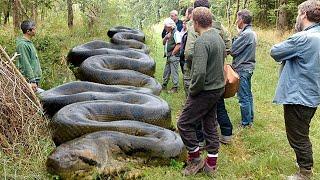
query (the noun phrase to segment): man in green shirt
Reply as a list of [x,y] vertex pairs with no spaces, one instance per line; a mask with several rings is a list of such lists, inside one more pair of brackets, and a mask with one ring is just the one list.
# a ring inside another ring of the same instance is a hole
[[[194,43],[194,49],[193,60],[191,70],[191,80],[189,89],[190,93],[188,97],[184,108],[177,124],[178,129],[182,139],[188,151],[188,160],[187,165],[183,172],[184,175],[195,175],[200,169],[204,168],[204,171],[211,175],[215,173],[217,166],[217,161],[219,145],[219,136],[217,130],[217,124],[216,113],[217,103],[224,91],[224,76],[223,71],[225,47],[224,42],[216,30],[212,28],[212,22],[213,16],[209,9],[204,7],[199,7],[194,9],[193,14],[193,22],[195,31],[199,33],[199,36]],[[206,160],[202,160],[200,156],[199,145],[196,135],[196,129],[195,124],[200,124],[201,121],[207,152],[208,152]]]
[[19,55],[16,64],[17,67],[22,74],[30,84],[33,90],[36,92],[39,90],[39,84],[42,74],[42,72],[40,64],[36,50],[31,40],[35,35],[36,31],[36,27],[34,22],[32,21],[26,20],[21,23],[21,29],[23,33],[22,37],[17,38],[16,45],[16,50]]

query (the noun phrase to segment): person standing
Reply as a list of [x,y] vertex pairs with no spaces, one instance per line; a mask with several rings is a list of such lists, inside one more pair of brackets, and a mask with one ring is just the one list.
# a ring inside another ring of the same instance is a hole
[[237,13],[237,18],[236,22],[238,31],[239,32],[238,37],[236,37],[232,44],[231,51],[231,56],[233,56],[232,66],[239,75],[240,77],[240,84],[238,93],[237,93],[239,100],[241,115],[241,122],[240,127],[251,127],[253,123],[254,115],[254,109],[253,98],[251,90],[251,79],[255,66],[256,61],[255,57],[256,51],[257,37],[256,33],[252,30],[252,18],[251,13],[247,10],[242,10]]
[[16,64],[17,67],[21,73],[26,79],[27,81],[35,92],[40,91],[44,91],[39,88],[39,84],[42,76],[42,72],[39,59],[35,48],[31,40],[35,35],[36,33],[36,26],[35,22],[27,20],[21,23],[21,29],[23,33],[23,37],[18,37],[16,41],[16,50],[19,55]]
[[163,44],[165,47],[165,55],[167,59],[166,62],[165,68],[163,74],[163,78],[162,89],[166,89],[170,76],[172,76],[172,78],[173,86],[169,92],[170,93],[175,93],[178,91],[179,79],[179,75],[178,68],[179,70],[180,53],[180,49],[181,37],[179,33],[176,29],[176,25],[174,21],[170,18],[166,18],[168,19],[165,19],[164,24],[167,34],[163,39]]
[[[225,46],[223,41],[219,34],[212,27],[213,16],[209,9],[204,7],[199,7],[194,9],[193,14],[193,24],[194,30],[200,35],[194,43],[194,50],[193,61],[191,69],[191,74],[190,93],[186,101],[186,104],[178,121],[177,126],[182,139],[188,151],[188,160],[187,165],[183,172],[183,174],[187,176],[196,174],[201,168],[210,175],[214,174],[216,170],[219,145],[219,138],[217,130],[216,110],[218,101],[224,92],[224,77],[223,70]],[[206,149],[208,153],[206,160],[201,159],[200,154],[198,141],[196,135],[196,131],[195,124],[202,124],[203,133],[206,144]]]
[[184,51],[187,51],[185,50],[190,51],[190,48],[187,50],[186,47],[187,49],[186,45],[189,38],[188,39],[188,35],[192,33],[188,31],[192,31],[195,35],[197,33],[195,32],[194,31],[193,26],[192,15],[193,7],[191,7],[187,9],[185,13],[185,19],[187,20],[186,24],[187,28],[187,31],[185,35],[182,39],[182,44],[183,56],[182,58],[184,59],[183,68],[183,82],[185,94],[186,97],[186,99],[189,93],[189,89],[191,77],[190,73],[191,65],[191,58],[187,59],[186,54],[186,53],[189,53]]
[[298,7],[298,13],[295,27],[297,32],[286,40],[273,46],[270,53],[272,57],[276,62],[280,62],[284,65],[281,73],[273,102],[279,104],[283,104],[285,123],[287,138],[296,155],[296,160],[300,170],[295,174],[287,178],[299,180],[310,179],[312,175],[313,161],[313,156],[312,145],[309,138],[309,133],[310,123],[316,111],[317,107],[320,103],[320,53],[320,1],[309,0],[302,3]]
[[[185,48],[185,59],[186,59],[184,67],[184,72],[183,77],[185,90],[186,92],[187,97],[189,93],[189,86],[191,77],[190,74],[191,65],[193,61],[194,45],[195,40],[197,39],[199,35],[194,29],[192,25],[192,20],[189,21],[187,42]],[[218,102],[217,107],[217,119],[220,127],[221,133],[220,142],[224,144],[231,144],[232,138],[232,133],[233,127],[225,107],[225,103],[223,97],[221,97]],[[231,41],[228,33],[225,29],[221,24],[221,23],[213,19],[212,27],[217,31],[224,41],[226,48],[226,53],[230,51],[231,45]],[[196,124],[197,130],[197,136],[199,143],[202,148],[205,144],[202,132],[202,124]],[[210,4],[208,0],[196,0],[194,3],[194,8],[200,7],[204,7],[209,8]],[[189,13],[191,20],[193,15]]]
[[[183,23],[180,19],[179,21],[178,12],[177,10],[172,10],[170,13],[170,18],[176,23],[176,27],[179,32],[183,29]],[[162,40],[168,32],[164,29],[166,28],[164,28],[161,35],[162,35]]]

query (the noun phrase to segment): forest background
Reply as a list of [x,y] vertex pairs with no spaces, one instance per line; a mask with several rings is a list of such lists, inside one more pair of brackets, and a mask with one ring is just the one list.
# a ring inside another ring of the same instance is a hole
[[[19,27],[22,20],[31,19],[37,21],[37,35],[33,41],[38,52],[43,71],[43,79],[41,83],[42,88],[49,89],[70,81],[76,80],[66,61],[66,55],[72,47],[97,39],[109,41],[106,34],[107,30],[113,26],[122,25],[140,29],[144,31],[147,37],[147,43],[152,51],[150,55],[157,63],[156,79],[160,82],[163,68],[165,62],[162,56],[163,50],[160,36],[163,26],[161,21],[169,15],[170,10],[177,9],[182,19],[186,9],[192,5],[193,0],[42,0],[0,0],[0,45],[6,48],[7,53],[12,56],[15,51],[15,38],[21,34]],[[237,10],[247,8],[253,13],[253,23],[258,34],[259,42],[257,49],[257,68],[253,77],[253,92],[255,97],[256,121],[253,129],[243,131],[236,128],[240,117],[236,98],[227,99],[227,109],[235,127],[233,144],[229,146],[222,146],[219,161],[219,168],[218,179],[279,179],[295,171],[294,155],[287,142],[283,122],[281,107],[271,104],[278,76],[278,66],[269,56],[270,46],[286,38],[293,33],[292,29],[294,25],[298,6],[304,0],[213,0],[211,4],[211,9],[216,18],[228,28],[232,35],[236,35],[235,22]],[[13,153],[7,153],[0,148],[0,178],[9,179],[45,179],[54,177],[45,171],[45,160],[49,153],[55,148],[47,133],[37,140],[32,139],[29,143],[33,148],[27,148],[20,144],[15,144]],[[184,163],[177,160],[171,160],[170,164],[165,166],[154,166],[144,169],[145,179],[165,179],[182,178],[180,171]],[[184,102],[184,94],[181,87],[178,94],[173,95],[162,93],[161,96],[171,105],[174,124]],[[314,119],[310,133],[314,147],[314,151],[320,148],[320,135],[318,130],[320,125],[318,112]],[[320,178],[320,153],[315,151],[315,176]],[[206,175],[201,175],[194,178],[206,179]]]

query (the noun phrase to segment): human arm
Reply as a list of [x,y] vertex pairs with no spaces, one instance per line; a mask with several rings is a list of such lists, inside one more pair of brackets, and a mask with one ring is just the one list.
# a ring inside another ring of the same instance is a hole
[[162,39],[164,38],[167,32],[166,32],[165,28],[164,28],[161,35]]
[[232,46],[230,52],[231,56],[236,57],[234,56],[238,56],[241,52],[243,52],[247,46],[251,44],[253,40],[251,38],[253,37],[250,37],[248,33],[243,33],[241,34],[236,38],[232,44]]
[[301,54],[300,50],[306,47],[303,46],[306,44],[307,38],[300,36],[292,36],[286,40],[273,46],[271,49],[270,54],[273,59],[278,62],[280,62],[288,60],[293,59]]
[[175,55],[180,53],[180,43],[178,44],[176,44],[172,52],[172,55],[175,56]]
[[196,42],[195,44],[195,48],[192,65],[192,77],[189,90],[190,90],[190,95],[194,96],[204,89],[206,72],[206,67],[208,58],[208,54],[207,49],[204,44],[205,43],[200,42]]
[[231,36],[227,29],[223,26],[222,25],[223,36],[224,37],[222,37],[226,47],[226,53],[227,55],[230,54],[232,44],[231,37]]
[[172,33],[170,32],[166,34],[163,39],[163,44],[164,46],[170,37],[171,37]]
[[22,74],[27,80],[29,82],[35,82],[35,75],[33,71],[32,67],[30,63],[32,61],[31,56],[31,51],[30,47],[23,44],[19,44],[16,49],[17,53],[19,54],[17,63],[17,67]]
[[181,45],[182,37],[180,33],[176,31],[174,34],[174,39],[176,44],[172,52],[173,57],[174,56],[180,53],[180,49]]
[[188,35],[186,44],[185,49],[185,59],[189,60],[187,61],[192,61],[193,57],[194,49],[194,43],[198,36],[199,36],[197,32],[194,31],[193,26],[188,29]]

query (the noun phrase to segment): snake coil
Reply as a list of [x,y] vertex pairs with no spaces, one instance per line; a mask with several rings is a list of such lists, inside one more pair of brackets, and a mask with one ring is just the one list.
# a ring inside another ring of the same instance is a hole
[[92,173],[93,169],[103,174],[108,174],[119,165],[118,157],[124,154],[144,153],[148,156],[166,158],[178,156],[182,152],[183,146],[182,140],[178,134],[168,129],[172,127],[170,108],[166,102],[158,96],[161,90],[161,85],[153,77],[156,65],[153,59],[148,55],[150,49],[144,44],[145,38],[143,32],[125,27],[119,26],[109,30],[107,34],[111,39],[112,44],[97,40],[72,48],[68,55],[68,62],[79,68],[82,81],[69,82],[40,94],[43,106],[48,115],[52,117],[53,137],[55,144],[60,146],[47,158],[47,170],[64,178],[83,178],[82,173]]

